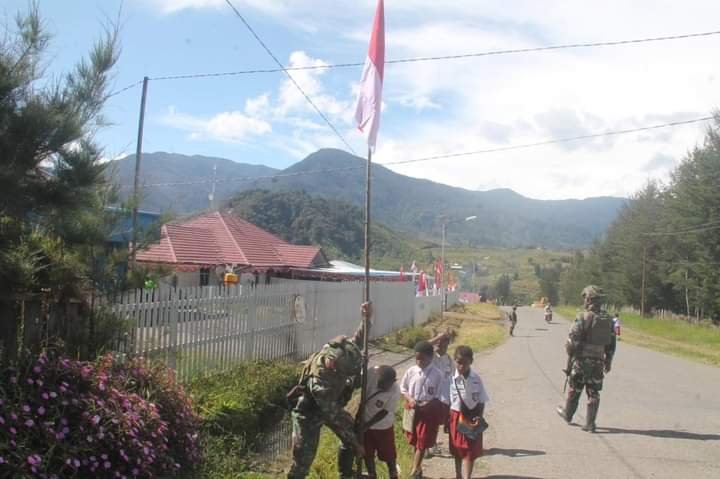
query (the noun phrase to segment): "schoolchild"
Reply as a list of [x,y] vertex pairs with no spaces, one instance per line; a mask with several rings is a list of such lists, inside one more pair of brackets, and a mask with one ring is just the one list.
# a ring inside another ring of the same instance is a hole
[[401,381],[400,389],[405,401],[404,408],[403,427],[409,444],[414,447],[413,465],[410,474],[410,479],[422,479],[422,461],[426,450],[432,448],[436,442],[442,411],[442,405],[440,397],[443,380],[441,372],[433,365],[434,351],[432,344],[427,341],[419,341],[415,347],[415,355],[416,365],[409,368],[405,373]]
[[473,360],[473,350],[467,346],[458,346],[455,351],[454,357],[456,369],[450,391],[451,399],[449,432],[450,444],[450,451],[455,460],[456,479],[471,479],[475,459],[483,454],[483,432],[487,425],[484,418],[485,404],[490,400],[481,378],[471,367]]

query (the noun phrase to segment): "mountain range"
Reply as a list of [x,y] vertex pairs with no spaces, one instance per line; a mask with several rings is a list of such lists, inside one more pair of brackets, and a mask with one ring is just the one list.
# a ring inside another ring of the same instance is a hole
[[[424,240],[440,240],[441,226],[445,222],[448,242],[457,244],[512,247],[533,246],[560,249],[585,248],[604,233],[627,199],[612,197],[598,197],[581,200],[538,200],[525,197],[509,189],[474,191],[398,174],[380,165],[373,165],[372,202],[373,218],[396,231]],[[154,211],[167,211],[182,215],[205,210],[211,207],[208,196],[212,188],[214,166],[216,182],[213,207],[222,206],[234,196],[245,190],[303,191],[311,195],[343,201],[356,206],[363,206],[365,199],[365,160],[337,149],[321,149],[283,171],[262,165],[241,163],[226,159],[158,152],[143,154],[141,170],[143,189],[141,208]],[[131,194],[135,157],[131,156],[113,161],[110,169],[121,186],[121,194],[125,197]],[[464,221],[469,216],[476,216],[476,220]]]

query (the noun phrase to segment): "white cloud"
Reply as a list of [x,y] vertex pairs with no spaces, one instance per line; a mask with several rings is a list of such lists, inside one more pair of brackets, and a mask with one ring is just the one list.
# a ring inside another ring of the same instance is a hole
[[209,118],[205,118],[177,112],[171,107],[168,113],[162,118],[162,122],[166,125],[177,129],[189,132],[189,140],[215,140],[227,143],[242,143],[254,136],[260,136],[271,132],[272,128],[269,122],[248,116],[239,111],[221,112]]
[[[381,163],[468,151],[483,150],[702,117],[720,104],[720,66],[715,61],[718,37],[703,38],[612,47],[573,49],[418,63],[390,64],[385,67],[385,101],[392,107],[384,110],[376,160]],[[720,15],[720,3],[715,0],[687,0],[681,9],[671,0],[560,0],[499,2],[488,0],[405,0],[386,3],[387,57],[393,59],[647,37],[715,30]],[[395,166],[396,171],[475,190],[480,185],[506,186],[526,195],[539,198],[585,197],[609,194],[630,194],[653,174],[665,178],[670,167],[702,140],[705,126],[699,124],[520,150]],[[239,7],[252,8],[278,20],[276,28],[297,28],[299,23],[312,24],[318,36],[307,40],[307,47],[290,55],[289,66],[305,66],[348,61],[361,61],[366,51],[375,0],[235,0]],[[299,158],[319,147],[338,146],[339,141],[288,79],[277,89],[246,101],[242,117],[279,126],[267,137],[269,146]],[[358,70],[311,70],[291,72],[296,81],[359,151],[363,151],[362,138],[351,130]],[[190,8],[214,8],[225,0],[155,0],[171,11]]]

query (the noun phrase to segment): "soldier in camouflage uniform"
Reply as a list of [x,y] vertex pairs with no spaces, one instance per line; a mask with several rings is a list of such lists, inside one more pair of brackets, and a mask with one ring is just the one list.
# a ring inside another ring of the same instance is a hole
[[[364,449],[355,430],[353,417],[344,408],[350,399],[355,388],[359,387],[362,364],[361,348],[363,343],[363,330],[361,325],[357,332],[350,338],[343,336],[335,338],[323,346],[320,351],[309,358],[298,386],[296,401],[291,413],[293,429],[292,440],[293,463],[287,475],[287,479],[301,479],[307,476],[317,451],[322,426],[326,425],[339,437],[343,444],[338,457],[339,461],[340,477],[352,477],[352,464],[355,455],[364,456]],[[362,310],[364,315],[371,316],[370,304],[365,303]]]
[[584,387],[588,397],[586,423],[582,429],[589,432],[595,432],[595,424],[600,402],[600,393],[603,384],[604,374],[610,371],[616,345],[616,341],[610,316],[601,307],[604,294],[601,288],[592,285],[586,287],[582,293],[585,311],[579,313],[571,329],[566,345],[566,349],[569,356],[568,367],[570,389],[564,406],[558,406],[557,413],[569,424],[578,406],[580,397]]

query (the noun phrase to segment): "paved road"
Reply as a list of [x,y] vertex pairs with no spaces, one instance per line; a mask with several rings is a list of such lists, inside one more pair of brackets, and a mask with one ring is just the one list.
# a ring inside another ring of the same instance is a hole
[[[706,366],[619,342],[612,372],[606,377],[598,419],[598,434],[582,432],[579,426],[567,426],[555,413],[555,407],[562,399],[563,375],[561,371],[565,363],[563,344],[570,324],[558,317],[550,324],[545,323],[540,309],[520,308],[516,336],[488,354],[477,357],[474,365],[483,377],[491,397],[488,407],[491,426],[485,438],[486,456],[484,460],[492,478],[720,478],[720,369]],[[584,420],[585,400],[584,396],[574,422],[581,425]],[[451,468],[446,470],[432,477],[453,477]]]

